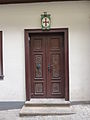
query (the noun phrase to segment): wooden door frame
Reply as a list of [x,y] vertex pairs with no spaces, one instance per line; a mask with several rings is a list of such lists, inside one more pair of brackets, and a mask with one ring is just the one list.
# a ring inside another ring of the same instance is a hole
[[64,45],[65,53],[65,100],[68,101],[69,101],[69,51],[68,53],[69,48],[68,43],[68,28],[52,28],[54,29],[50,29],[49,31],[43,31],[40,29],[26,29],[24,30],[25,44],[25,73],[26,87],[26,100],[30,100],[31,96],[30,93],[31,93],[30,89],[31,85],[30,82],[31,82],[30,67],[30,54],[29,45],[28,34],[37,33],[62,33],[60,32],[64,33],[64,43],[65,47]]

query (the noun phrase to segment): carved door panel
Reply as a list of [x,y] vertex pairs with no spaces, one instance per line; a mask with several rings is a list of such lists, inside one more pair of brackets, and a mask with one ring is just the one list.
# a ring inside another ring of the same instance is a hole
[[64,44],[63,35],[53,34],[55,35],[50,34],[42,35],[36,34],[38,35],[32,35],[31,38],[31,67],[32,65],[31,70],[32,79],[31,86],[31,90],[32,96],[30,97],[40,98],[44,97],[45,98],[57,98],[64,97],[64,64]]
[[48,82],[47,87],[47,96],[50,97],[64,97],[64,88],[65,90],[64,85],[64,44],[63,35],[60,36],[56,35],[51,35],[53,36],[49,36],[47,42],[47,54],[48,58],[47,56],[48,60],[48,69],[47,73],[48,71],[47,80],[48,78],[47,84]]
[[31,67],[32,65],[31,70],[32,73],[30,74],[32,75],[31,78],[32,79],[31,86],[31,92],[32,96],[30,97],[46,97],[46,77],[45,73],[46,75],[45,68],[45,40],[43,36],[35,35],[37,36],[33,35],[35,36],[31,36]]

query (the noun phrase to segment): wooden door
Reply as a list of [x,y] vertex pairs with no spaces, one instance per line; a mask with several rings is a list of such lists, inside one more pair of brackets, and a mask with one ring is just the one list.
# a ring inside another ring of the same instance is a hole
[[31,37],[30,43],[31,53],[30,51],[31,65],[31,97],[38,98],[60,98],[65,96],[64,93],[65,93],[64,76],[65,76],[64,73],[64,40],[63,34],[60,35],[56,34],[32,34]]

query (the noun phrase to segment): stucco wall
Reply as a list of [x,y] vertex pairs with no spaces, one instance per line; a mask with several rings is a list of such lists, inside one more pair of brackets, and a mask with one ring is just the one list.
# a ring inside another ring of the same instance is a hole
[[44,12],[46,11],[51,14],[51,19],[52,23],[51,24],[52,28],[69,28],[69,66],[70,94],[70,100],[73,101],[89,101],[90,99],[90,94],[89,90],[90,86],[90,2],[54,2],[52,3],[42,3],[14,5],[4,5],[0,6],[0,28],[3,32],[3,55],[4,61],[3,59],[4,67],[4,80],[0,81],[0,101],[20,101],[25,100],[25,64],[24,43],[24,29],[30,28],[41,28],[40,21],[40,15]]

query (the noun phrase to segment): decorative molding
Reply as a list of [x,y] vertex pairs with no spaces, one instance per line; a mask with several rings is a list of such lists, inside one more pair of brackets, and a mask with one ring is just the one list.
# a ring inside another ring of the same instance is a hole
[[31,81],[31,77],[30,72],[31,74],[30,69],[30,55],[29,57],[30,53],[29,53],[31,48],[29,48],[30,43],[28,42],[28,38],[29,34],[34,34],[35,32],[35,34],[39,33],[43,34],[44,33],[63,33],[64,35],[65,41],[64,46],[65,44],[65,100],[68,101],[69,99],[69,59],[68,44],[68,28],[52,28],[54,29],[50,29],[49,31],[42,31],[42,29],[26,29],[24,30],[25,36],[25,66],[26,76],[25,74],[26,78],[26,100],[30,100],[31,96],[31,89],[30,91],[31,83],[30,85]]
[[0,4],[16,4],[25,3],[29,3],[42,2],[46,2],[59,1],[90,1],[88,0],[46,0],[48,1],[44,0],[0,0]]

